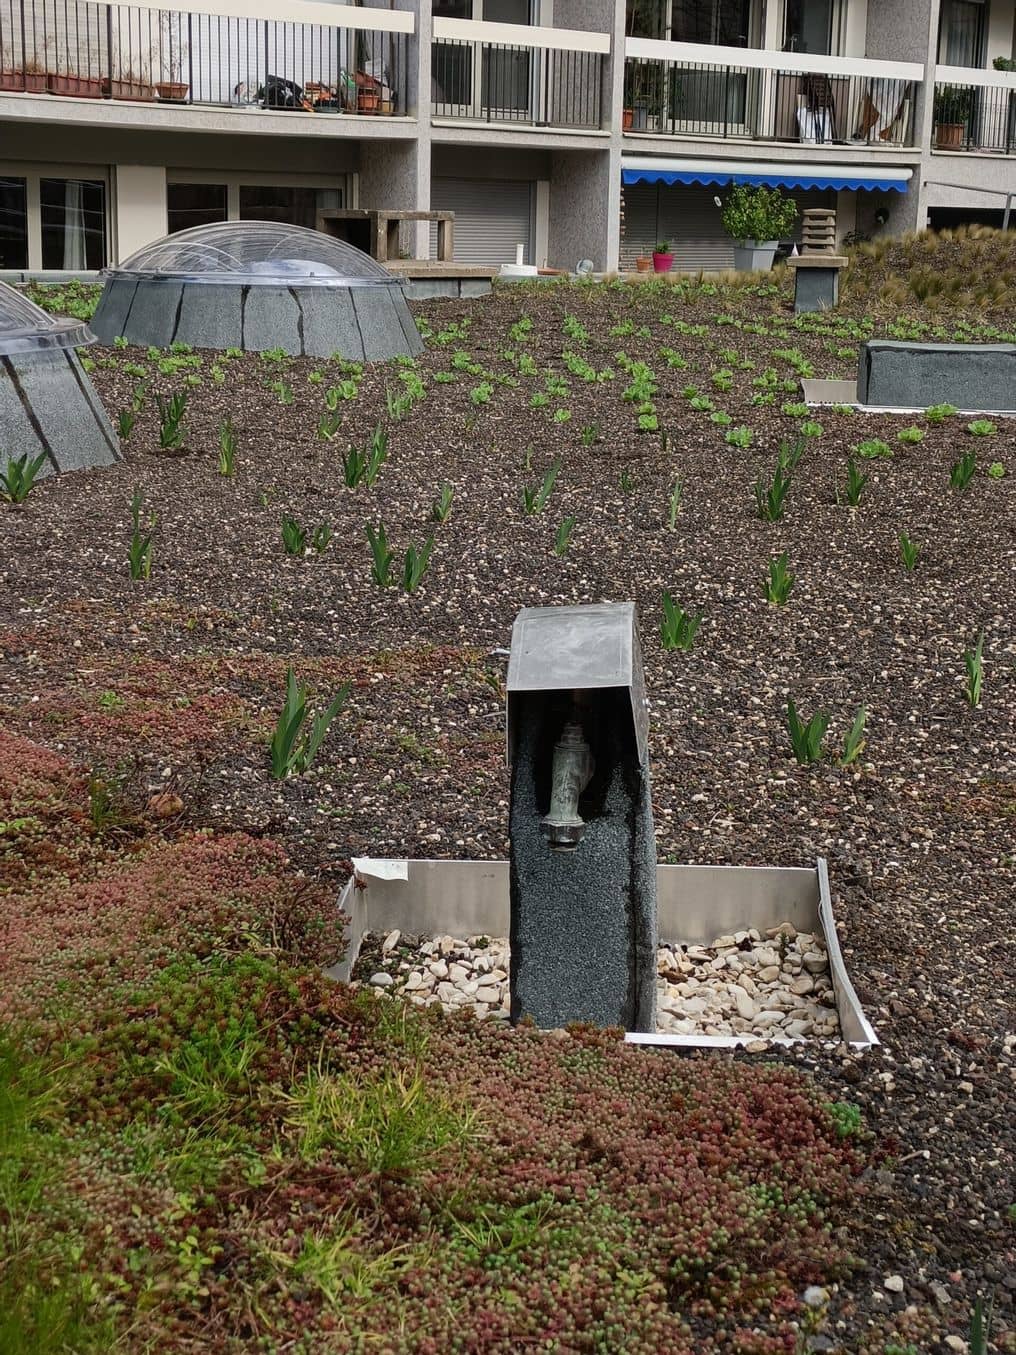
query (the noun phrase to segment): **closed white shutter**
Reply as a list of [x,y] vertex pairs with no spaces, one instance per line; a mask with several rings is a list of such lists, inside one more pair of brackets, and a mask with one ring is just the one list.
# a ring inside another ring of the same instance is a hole
[[[530,182],[436,178],[432,182],[431,205],[433,210],[449,210],[455,212],[454,235],[454,257],[457,262],[493,267],[515,262],[517,243],[525,244],[525,262],[534,263],[533,220],[534,185]],[[430,255],[437,258],[437,229],[434,223],[431,227]]]
[[[726,188],[692,185],[636,184],[624,186],[624,234],[621,244],[621,267],[633,271],[637,255],[650,255],[658,241],[668,241],[675,254],[675,270],[685,271],[733,269],[733,243],[722,229],[720,209],[715,204],[715,197],[726,195]],[[835,208],[837,195],[833,190],[787,190],[800,210],[823,206]],[[801,219],[799,214],[793,237],[800,243]]]

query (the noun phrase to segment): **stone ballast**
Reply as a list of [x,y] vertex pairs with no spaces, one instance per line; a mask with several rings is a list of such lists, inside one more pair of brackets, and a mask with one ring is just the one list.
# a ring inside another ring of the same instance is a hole
[[[709,946],[673,944],[660,946],[657,955],[657,1032],[662,1035],[740,1038],[748,1040],[801,1039],[839,1040],[839,1025],[824,939],[816,933],[800,932],[785,922],[761,934],[756,928],[719,937]],[[509,948],[506,938],[408,938],[395,931],[382,938],[365,937],[364,951],[375,968],[365,982],[377,990],[404,997],[416,1005],[440,1005],[448,1012],[470,1007],[479,1018],[509,1019]]]

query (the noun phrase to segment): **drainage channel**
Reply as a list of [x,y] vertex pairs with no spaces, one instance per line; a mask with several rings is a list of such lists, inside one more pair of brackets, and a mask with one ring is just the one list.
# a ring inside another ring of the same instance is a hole
[[[625,1033],[627,1042],[678,1048],[740,1048],[759,1053],[774,1044],[843,1042],[860,1051],[879,1044],[849,979],[837,938],[825,859],[809,868],[658,865],[656,879],[661,944],[657,952],[657,1030]],[[418,1003],[439,1002],[448,1009],[470,1005],[494,1019],[507,1020],[509,901],[509,863],[361,858],[354,861],[354,873],[338,901],[347,921],[347,952],[342,963],[325,972],[348,983],[367,940],[393,935],[423,939],[409,952],[402,951],[387,989]]]

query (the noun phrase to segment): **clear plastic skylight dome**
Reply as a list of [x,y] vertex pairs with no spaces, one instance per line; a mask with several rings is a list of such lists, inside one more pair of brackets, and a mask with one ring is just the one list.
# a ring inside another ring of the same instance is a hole
[[358,287],[398,283],[395,277],[363,251],[323,233],[290,224],[259,221],[211,223],[179,231],[141,249],[116,268],[107,270],[106,276],[115,279],[145,279],[168,278],[189,283],[209,283],[242,285],[327,286]]
[[86,325],[79,321],[51,315],[8,284],[0,283],[0,355],[27,353],[48,349],[71,348],[93,342],[94,338]]

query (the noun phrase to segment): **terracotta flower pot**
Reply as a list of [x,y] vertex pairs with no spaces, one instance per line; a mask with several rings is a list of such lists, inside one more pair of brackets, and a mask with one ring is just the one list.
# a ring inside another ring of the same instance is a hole
[[622,127],[623,131],[631,130],[634,120],[634,108],[623,108]]
[[638,256],[635,261],[638,273],[648,273],[652,267],[652,259],[648,256]]
[[185,102],[189,91],[189,84],[182,82],[169,81],[171,82],[157,82],[155,87],[160,100],[171,102]]
[[652,257],[653,268],[656,273],[665,273],[672,270],[675,255],[672,252],[662,253],[655,250]]
[[50,94],[86,98],[101,98],[103,92],[101,79],[97,77],[85,77],[74,74],[64,74],[50,72],[47,79],[47,89]]
[[966,128],[965,123],[938,123],[936,130],[936,149],[962,149]]
[[149,102],[155,99],[155,87],[149,83],[128,79],[116,79],[110,78],[104,85],[104,96],[116,100],[123,100]]
[[380,94],[375,90],[359,89],[357,96],[357,110],[361,113],[377,113],[380,102]]
[[44,72],[27,72],[20,70],[0,70],[0,91],[31,92],[35,93],[46,92],[48,85],[48,74]]

